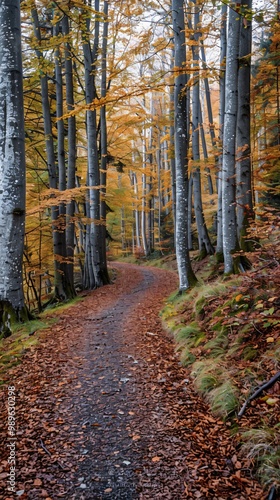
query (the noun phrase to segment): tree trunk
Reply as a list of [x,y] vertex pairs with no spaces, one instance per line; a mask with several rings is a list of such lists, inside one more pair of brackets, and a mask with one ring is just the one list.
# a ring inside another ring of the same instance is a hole
[[[71,288],[68,282],[67,275],[64,271],[63,266],[65,262],[65,235],[64,231],[60,231],[59,206],[52,206],[51,211],[54,259],[54,274],[55,296],[60,300],[64,300],[69,297],[73,296]],[[49,183],[49,187],[53,189],[57,189],[58,185],[57,169],[54,144],[50,106],[49,100],[48,83],[48,77],[46,73],[41,72],[40,80],[41,84],[41,92],[46,151]],[[40,62],[44,58],[43,54],[39,48],[42,42],[41,31],[37,9],[33,1],[31,13],[34,33],[39,45],[35,50],[37,56]]]
[[223,145],[222,184],[222,213],[224,272],[227,274],[237,271],[234,264],[233,253],[238,250],[237,226],[236,213],[236,178],[235,174],[236,142],[237,108],[238,110],[238,75],[239,53],[240,17],[236,11],[236,2],[229,11],[226,64],[226,71],[225,86],[226,90],[225,97],[225,113],[224,122]]
[[[101,229],[100,210],[100,176],[98,152],[97,137],[97,122],[96,109],[87,109],[86,114],[87,146],[87,160],[88,164],[87,181],[89,189],[88,197],[89,201],[88,205],[91,222],[88,230],[87,228],[88,239],[86,247],[87,249],[85,257],[85,272],[89,271],[91,276],[90,283],[90,288],[102,286],[108,282],[107,268],[104,269],[104,261],[101,254],[101,241],[104,236]],[[88,16],[88,12],[84,10],[85,26],[83,34],[83,45],[85,76],[85,92],[86,104],[90,105],[97,96],[95,84],[95,74],[98,51],[99,35],[99,21],[95,20],[95,32],[93,46],[91,50],[90,33],[90,20]],[[95,0],[95,11],[99,12],[99,0]],[[94,285],[92,282],[92,273],[94,277]],[[83,281],[88,281],[85,276]]]
[[193,233],[192,229],[193,217],[193,205],[192,201],[193,197],[193,177],[194,176],[190,175],[188,185],[188,219],[187,223],[188,235],[188,248],[189,250],[193,250]]
[[[173,216],[174,238],[174,249],[176,252],[176,177],[175,156],[174,133],[174,86],[170,84],[170,113],[171,117],[170,122],[170,160],[171,182],[172,208]],[[174,72],[174,53],[173,56],[170,70]]]
[[154,115],[154,98],[153,93],[151,93],[150,100],[150,117],[151,123],[148,132],[148,153],[147,158],[149,165],[149,182],[147,188],[147,201],[148,211],[147,215],[148,223],[148,254],[150,255],[154,250],[154,224],[155,226],[154,217],[154,210],[155,202],[154,197],[153,174],[153,169],[154,155],[152,151],[153,149],[154,131],[155,133],[154,127],[152,122]]
[[[108,284],[110,281],[107,267],[106,244],[106,193],[107,171],[108,150],[107,149],[107,128],[106,109],[106,105],[103,105],[100,110],[100,183],[101,187],[100,192],[100,216],[101,220],[100,229],[101,233],[100,244],[100,256],[103,279],[103,284]],[[109,24],[108,21],[108,1],[104,0],[103,12],[104,16],[102,40],[102,46],[101,77],[101,98],[105,98],[107,91],[107,51],[108,29]]]
[[[66,14],[62,20],[62,32],[66,40],[64,46],[65,87],[67,112],[70,112],[74,110],[74,96],[73,73],[73,67],[71,49],[69,41],[70,36],[69,27],[69,20]],[[69,283],[74,293],[74,247],[75,227],[74,216],[75,204],[74,200],[72,200],[66,204],[66,227],[65,231],[66,239],[66,247],[67,269]],[[76,156],[76,118],[74,114],[68,117],[67,137],[68,141],[68,153],[67,176],[67,189],[71,189],[75,188]]]
[[158,192],[158,241],[159,249],[161,249],[161,229],[162,207],[162,187],[161,178],[162,158],[161,151],[160,136],[158,132],[158,142],[156,154],[157,174],[158,184],[157,188]]
[[191,266],[189,254],[187,233],[188,211],[188,140],[189,134],[187,121],[186,104],[186,90],[187,78],[185,73],[186,61],[185,31],[184,8],[184,0],[172,0],[172,15],[174,39],[175,57],[175,73],[174,102],[175,122],[174,131],[175,153],[176,187],[176,254],[179,277],[179,290],[181,292],[189,288],[196,280]]
[[3,0],[0,4],[0,146],[0,167],[1,175],[0,198],[0,338],[10,335],[12,322],[27,319],[27,312],[24,303],[22,263],[23,255],[25,220],[25,158],[24,135],[24,121],[21,48],[20,0]]
[[144,127],[143,131],[142,144],[142,161],[143,165],[142,182],[142,199],[141,222],[141,235],[143,251],[145,256],[149,256],[149,251],[148,246],[146,230],[146,206],[147,190],[146,169],[146,159],[147,155],[146,146],[146,131]]
[[204,258],[207,254],[213,254],[214,250],[209,237],[206,225],[203,211],[201,187],[200,160],[199,135],[201,109],[200,102],[199,61],[199,39],[200,33],[197,31],[199,22],[199,12],[198,7],[195,3],[194,7],[195,11],[194,16],[194,38],[196,42],[196,46],[192,46],[193,52],[193,58],[194,80],[192,90],[192,155],[194,163],[194,167],[192,175],[193,181],[193,194],[195,218],[198,236],[199,256],[200,259]]
[[131,183],[133,187],[134,197],[133,208],[135,223],[135,232],[136,248],[137,252],[141,251],[140,227],[140,216],[138,208],[139,202],[138,189],[138,185],[137,176],[135,172],[131,172]]
[[[205,132],[203,124],[202,111],[201,106],[201,102],[200,102],[199,123],[199,127],[200,133],[201,143],[203,154],[204,161],[207,165],[208,161],[208,153],[206,140],[205,136]],[[213,188],[213,184],[211,174],[209,167],[206,167],[205,170],[207,173],[207,177],[208,191],[211,196],[214,192]]]
[[[219,139],[221,144],[223,144],[224,114],[225,114],[225,79],[226,61],[227,39],[227,4],[222,4],[221,16],[220,47],[220,66],[219,89]],[[223,161],[222,148],[221,149],[218,164],[218,180],[217,184],[218,196],[217,221],[217,234],[216,257],[217,262],[223,261],[223,237],[222,214],[222,165]]]
[[[236,179],[237,224],[240,247],[244,250],[250,250],[250,246],[246,242],[246,230],[249,225],[249,219],[253,217],[253,207],[251,177],[251,142],[250,95],[251,65],[251,54],[252,24],[249,18],[242,17],[241,21],[239,54],[238,92],[237,132],[236,137],[237,160]],[[252,0],[247,1],[243,0],[241,3],[241,8],[243,6],[250,11],[252,7]]]
[[[212,146],[215,153],[217,147],[215,133],[215,126],[213,116],[212,106],[211,99],[211,93],[209,83],[209,79],[204,77],[204,85],[206,102],[207,110],[209,125],[209,129],[211,141]],[[202,62],[203,68],[206,69],[207,67],[205,51],[202,39],[200,42],[200,46]],[[209,193],[213,195],[213,186],[211,177],[210,175],[211,183],[208,178],[209,186]],[[217,155],[215,155],[215,162],[219,161]]]
[[[55,53],[55,75],[56,97],[57,139],[57,152],[58,174],[58,189],[63,192],[66,188],[66,173],[65,150],[65,129],[63,117],[64,113],[63,98],[63,87],[62,66],[61,49],[58,44]],[[60,243],[59,264],[59,271],[61,275],[61,279],[65,293],[62,290],[58,292],[62,299],[74,297],[75,293],[73,279],[71,280],[68,274],[66,246],[66,207],[64,202],[59,205],[59,213],[57,221],[57,229],[59,233],[58,238]],[[55,26],[54,33],[57,38],[59,36],[61,25],[60,20]]]

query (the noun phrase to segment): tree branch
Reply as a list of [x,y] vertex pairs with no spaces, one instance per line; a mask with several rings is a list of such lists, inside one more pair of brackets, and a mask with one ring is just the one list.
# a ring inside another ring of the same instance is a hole
[[265,383],[254,392],[244,403],[241,409],[238,414],[238,418],[241,418],[244,414],[247,408],[251,403],[251,401],[252,401],[258,397],[264,391],[268,389],[274,385],[280,378],[280,372],[279,370],[270,380]]

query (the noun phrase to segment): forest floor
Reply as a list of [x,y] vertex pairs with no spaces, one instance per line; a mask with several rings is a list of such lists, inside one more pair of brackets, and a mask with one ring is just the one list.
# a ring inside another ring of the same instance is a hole
[[[163,301],[177,286],[177,275],[171,271],[119,263],[114,265],[117,271],[114,283],[85,295],[82,301],[59,313],[59,320],[50,328],[40,333],[40,342],[26,351],[19,364],[8,371],[2,388],[0,414],[2,425],[1,434],[0,499],[85,499],[94,500],[171,499],[256,500],[265,498],[264,492],[252,475],[250,464],[244,457],[239,457],[234,440],[224,422],[212,416],[208,406],[196,393],[185,369],[180,365],[178,353],[174,353],[174,342],[162,328],[159,312],[163,306]],[[10,449],[7,432],[7,385],[16,387],[16,494],[8,491]]]

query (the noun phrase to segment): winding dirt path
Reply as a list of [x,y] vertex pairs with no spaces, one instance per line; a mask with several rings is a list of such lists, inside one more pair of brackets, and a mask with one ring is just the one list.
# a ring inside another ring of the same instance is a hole
[[[55,499],[61,498],[97,500],[170,499],[197,498],[219,500],[256,500],[264,497],[259,485],[252,479],[248,464],[237,459],[235,450],[224,424],[210,415],[207,405],[192,390],[186,370],[181,367],[171,338],[163,331],[158,313],[163,306],[163,301],[177,286],[176,276],[173,272],[122,264],[114,264],[118,271],[115,283],[88,294],[82,301],[61,314],[59,322],[43,334],[41,344],[25,353],[22,364],[9,373],[7,383],[16,387],[17,434],[16,449],[17,459],[16,494],[8,492],[7,485],[9,466],[4,427],[1,433],[3,455],[0,472],[0,498]],[[6,418],[5,391],[1,400],[3,423]]]

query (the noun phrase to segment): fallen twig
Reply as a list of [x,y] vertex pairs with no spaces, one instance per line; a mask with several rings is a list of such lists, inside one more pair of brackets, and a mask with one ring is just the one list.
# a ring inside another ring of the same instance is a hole
[[51,457],[52,456],[51,452],[47,449],[42,440],[41,438],[40,443],[40,445],[43,450]]
[[[43,450],[51,457],[53,456],[51,452],[47,449],[42,440],[41,438],[40,443],[40,445]],[[63,465],[56,459],[55,462],[63,471],[68,471],[69,469],[66,465],[66,467]]]
[[275,486],[272,486],[269,492],[269,494],[267,500],[276,500],[277,496],[276,497],[277,493]]
[[247,408],[253,400],[257,398],[262,392],[271,387],[280,379],[280,371],[270,379],[270,380],[265,383],[254,392],[244,403],[241,409],[238,414],[238,418],[241,418],[244,414]]

